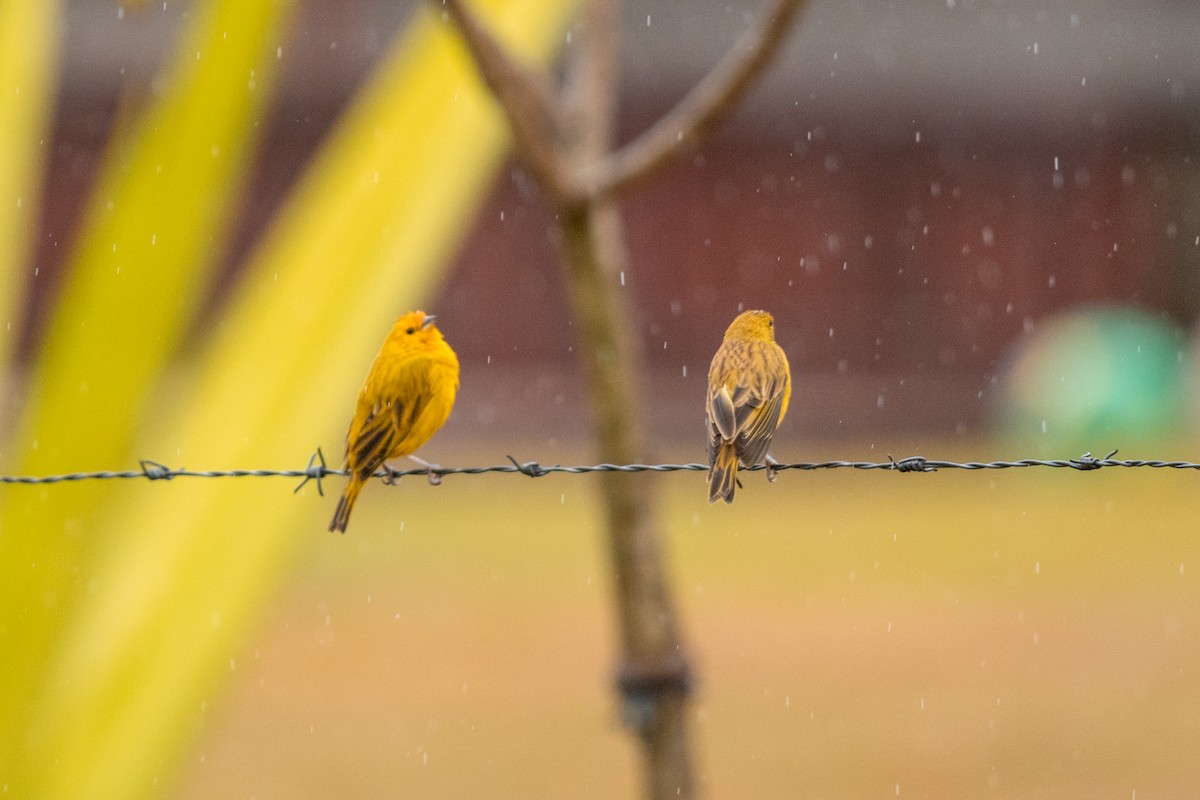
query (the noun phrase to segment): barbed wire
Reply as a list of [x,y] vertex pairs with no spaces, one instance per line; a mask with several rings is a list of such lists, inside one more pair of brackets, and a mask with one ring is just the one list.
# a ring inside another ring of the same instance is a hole
[[[983,470],[1039,467],[1092,471],[1104,468],[1133,468],[1138,467],[1200,470],[1200,463],[1181,461],[1114,459],[1117,451],[1113,450],[1100,459],[1088,452],[1075,459],[1024,459],[1008,461],[976,461],[960,462],[912,456],[897,459],[890,455],[882,462],[836,460],[819,462],[777,463],[738,468],[743,471],[769,470],[772,474],[787,470],[809,471],[840,468],[928,473],[946,469]],[[196,470],[170,467],[148,459],[141,460],[137,470],[77,472],[45,476],[16,476],[0,475],[0,484],[25,484],[42,485],[94,480],[146,479],[151,481],[170,480],[178,477],[201,478],[274,477],[303,478],[293,491],[297,492],[310,481],[315,481],[320,495],[324,494],[322,480],[327,477],[347,476],[349,471],[327,467],[322,451],[318,448],[304,469],[258,469]],[[617,464],[605,463],[575,466],[543,465],[536,461],[519,461],[510,455],[508,464],[467,467],[444,467],[433,465],[405,470],[380,469],[372,475],[390,483],[409,476],[425,476],[435,485],[445,475],[477,475],[487,473],[515,473],[537,478],[553,473],[579,474],[601,472],[641,473],[646,472],[705,471],[710,467],[703,463],[661,464]]]

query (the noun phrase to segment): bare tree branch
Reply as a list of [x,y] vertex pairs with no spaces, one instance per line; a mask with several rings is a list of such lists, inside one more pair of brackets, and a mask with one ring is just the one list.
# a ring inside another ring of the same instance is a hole
[[[620,644],[617,684],[622,696],[624,721],[636,732],[642,746],[645,797],[654,800],[691,800],[695,795],[689,728],[690,670],[681,639],[661,544],[657,497],[651,486],[607,479],[600,481],[606,516]],[[618,287],[629,260],[616,196],[585,196],[578,208],[561,208],[558,216],[569,299],[581,344],[579,350],[589,384],[594,432],[602,459],[646,452],[644,416],[636,411],[641,402],[642,355],[627,294]],[[567,65],[568,159],[572,166],[591,164],[611,152],[616,129],[619,19],[618,4],[612,0],[582,0],[579,12],[578,42]]]
[[572,180],[574,173],[568,167],[562,145],[566,124],[556,92],[546,76],[522,64],[495,39],[482,22],[461,0],[435,0],[434,7],[440,5],[459,30],[467,47],[477,64],[480,75],[503,109],[513,132],[515,150],[542,188],[560,199],[576,201],[582,194]]
[[[618,14],[616,0],[581,0],[578,45],[571,50],[564,91],[557,94],[546,78],[523,67],[495,41],[460,0],[441,0],[511,123],[518,153],[548,196],[558,226],[569,301],[580,339],[578,349],[589,385],[594,433],[602,459],[620,464],[644,454],[640,348],[626,294],[618,289],[628,261],[616,193],[703,135],[731,110],[776,51],[803,0],[779,0],[757,25],[743,35],[727,56],[661,121],[624,149],[612,154],[616,115]],[[646,798],[690,800],[699,792],[693,777],[689,729],[690,670],[682,643],[661,547],[656,496],[651,483],[622,481],[610,474],[601,477],[621,649],[618,678],[626,719],[642,741]]]
[[676,106],[649,129],[619,150],[590,165],[579,178],[584,188],[592,196],[611,194],[640,179],[699,140],[733,109],[758,75],[775,55],[791,23],[804,4],[804,0],[777,0],[755,26],[745,32],[721,61]]

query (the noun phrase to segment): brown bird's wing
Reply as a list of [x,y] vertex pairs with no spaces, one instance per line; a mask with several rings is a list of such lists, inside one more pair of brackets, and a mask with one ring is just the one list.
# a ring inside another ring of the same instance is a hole
[[712,429],[711,433],[717,437],[726,440],[732,440],[737,433],[737,421],[735,404],[727,388],[723,386],[710,394],[708,408],[708,419]]
[[738,385],[731,391],[724,385],[710,395],[707,411],[709,427],[708,451],[710,463],[723,442],[732,442],[739,459],[746,465],[762,463],[781,415],[787,379],[772,379],[757,387]]
[[763,395],[755,394],[748,397],[746,403],[738,409],[739,431],[734,443],[737,454],[742,463],[748,465],[763,463],[780,418],[783,402],[785,381],[772,380],[763,389]]

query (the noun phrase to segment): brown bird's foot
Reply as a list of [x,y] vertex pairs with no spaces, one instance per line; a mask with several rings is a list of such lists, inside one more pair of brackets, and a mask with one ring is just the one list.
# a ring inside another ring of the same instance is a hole
[[768,453],[765,457],[766,466],[766,475],[768,482],[774,483],[777,477],[779,462],[770,455]]
[[442,481],[442,475],[434,471],[440,469],[439,465],[425,461],[411,454],[408,458],[425,469],[429,483],[434,486],[440,485]]

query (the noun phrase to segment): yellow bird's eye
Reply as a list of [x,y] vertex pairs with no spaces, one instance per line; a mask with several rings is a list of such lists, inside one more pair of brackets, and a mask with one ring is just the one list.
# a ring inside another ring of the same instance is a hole
[[411,335],[415,333],[415,328],[413,327],[409,327],[405,330],[407,334]]

